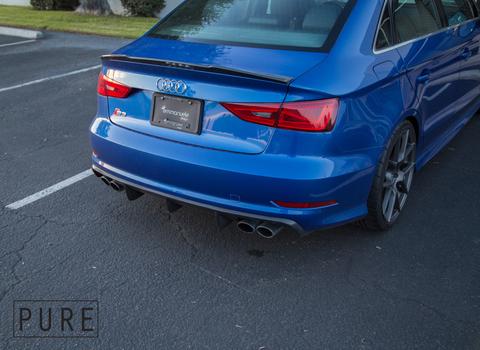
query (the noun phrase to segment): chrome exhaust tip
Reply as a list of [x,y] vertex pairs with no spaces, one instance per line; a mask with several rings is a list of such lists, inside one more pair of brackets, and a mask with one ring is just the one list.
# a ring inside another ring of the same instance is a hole
[[238,229],[245,233],[251,234],[255,233],[259,222],[255,220],[251,220],[245,219],[246,220],[242,220],[238,221],[237,225]]
[[257,234],[264,238],[271,239],[278,235],[283,229],[285,227],[281,226],[283,225],[272,223],[265,222],[257,226],[256,230]]
[[110,180],[104,176],[101,176],[100,178],[102,182],[103,182],[108,186],[112,185],[111,184]]
[[110,184],[111,188],[117,192],[122,192],[124,190],[124,186],[121,184],[113,180],[113,181],[110,182]]

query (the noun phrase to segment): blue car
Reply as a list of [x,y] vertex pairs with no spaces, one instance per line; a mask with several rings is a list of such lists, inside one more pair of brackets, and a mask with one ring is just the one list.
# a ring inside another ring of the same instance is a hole
[[288,226],[302,234],[355,221],[370,230],[387,230],[397,221],[407,201],[415,173],[442,149],[480,109],[480,30],[478,1],[472,0],[187,0],[142,37],[110,55],[102,57],[103,65],[98,84],[98,112],[91,126],[93,171],[109,186],[135,200],[146,192],[166,197],[168,210],[175,211],[185,203],[210,209],[221,228],[234,222],[240,230],[270,238]]

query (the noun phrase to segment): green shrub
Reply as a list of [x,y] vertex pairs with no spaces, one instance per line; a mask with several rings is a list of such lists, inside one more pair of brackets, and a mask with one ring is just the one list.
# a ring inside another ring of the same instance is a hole
[[31,4],[34,9],[41,10],[52,10],[54,6],[54,0],[31,0]]
[[79,5],[79,0],[56,0],[54,1],[55,5],[55,9],[58,10],[75,10]]
[[30,0],[32,7],[38,10],[75,10],[79,5],[79,0]]
[[121,0],[122,4],[129,14],[133,16],[152,17],[162,10],[165,6],[165,0]]

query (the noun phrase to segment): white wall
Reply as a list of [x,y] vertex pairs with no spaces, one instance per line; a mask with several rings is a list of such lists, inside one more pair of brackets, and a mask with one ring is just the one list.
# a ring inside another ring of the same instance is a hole
[[[185,0],[166,0],[165,3],[165,8],[160,12],[158,16],[161,18],[168,14],[169,13],[182,2]],[[125,12],[120,0],[108,0],[108,2],[114,14],[120,15],[124,15],[126,13]],[[2,1],[4,0],[0,0],[0,4]]]
[[[159,15],[159,17],[163,17],[180,4],[184,0],[166,0],[166,5],[163,11]],[[122,15],[125,13],[120,0],[108,0],[110,6],[112,10],[115,14]],[[9,5],[30,6],[30,0],[0,0],[0,5]]]
[[185,0],[166,0],[166,5],[162,12],[159,15],[160,18],[162,18],[169,13],[181,3]]
[[109,5],[114,14],[119,15],[124,15],[125,13],[125,12],[120,0],[108,0]]
[[28,0],[0,0],[0,4],[5,5],[11,5],[26,6],[30,5],[30,1]]

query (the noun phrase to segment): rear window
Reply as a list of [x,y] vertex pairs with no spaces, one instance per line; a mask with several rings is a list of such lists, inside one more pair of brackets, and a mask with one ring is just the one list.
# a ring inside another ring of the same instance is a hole
[[439,30],[443,27],[441,18],[434,0],[396,0],[394,3],[393,10],[398,38],[400,42],[404,42],[429,34],[433,33]]
[[156,26],[150,35],[174,40],[236,44],[249,46],[295,48],[327,50],[335,40],[344,23],[355,0],[207,0],[188,0]]
[[442,0],[442,2],[448,21],[449,26],[460,24],[468,20],[475,18],[474,10],[470,3],[466,0]]

